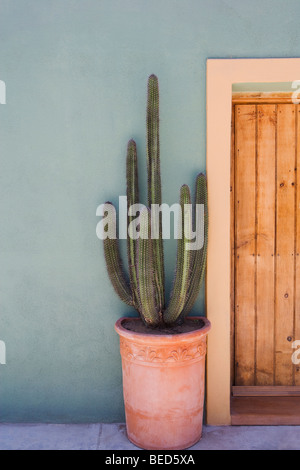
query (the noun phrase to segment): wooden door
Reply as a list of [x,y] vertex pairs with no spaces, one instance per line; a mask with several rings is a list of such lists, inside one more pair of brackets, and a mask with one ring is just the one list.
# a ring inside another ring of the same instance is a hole
[[292,363],[293,342],[300,339],[300,188],[299,180],[300,164],[300,106],[292,102],[290,95],[237,95],[233,101],[232,142],[232,271],[233,349],[233,424],[300,424],[300,365]]

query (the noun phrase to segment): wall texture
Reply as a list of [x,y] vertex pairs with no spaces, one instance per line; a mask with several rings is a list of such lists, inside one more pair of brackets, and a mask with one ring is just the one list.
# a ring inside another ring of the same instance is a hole
[[[254,0],[248,3],[237,0],[57,0],[2,0],[0,6],[0,77],[7,85],[7,105],[0,105],[0,211],[1,219],[0,242],[0,340],[5,341],[7,352],[7,365],[0,365],[0,421],[88,422],[124,420],[118,338],[114,331],[114,323],[121,315],[134,313],[119,301],[112,290],[105,269],[101,242],[96,237],[96,207],[107,200],[118,201],[118,196],[125,194],[125,157],[127,141],[134,137],[138,145],[143,198],[146,194],[145,153],[145,114],[147,77],[153,72],[159,76],[161,96],[161,161],[164,203],[177,203],[181,183],[193,184],[196,173],[205,170],[205,66],[206,58],[271,57],[296,57],[300,55],[299,0]],[[175,261],[175,243],[165,242],[167,282],[170,290]],[[205,314],[204,289],[193,310]]]

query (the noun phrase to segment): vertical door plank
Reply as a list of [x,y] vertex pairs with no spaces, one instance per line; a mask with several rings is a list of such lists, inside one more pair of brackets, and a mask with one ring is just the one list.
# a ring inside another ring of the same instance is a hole
[[276,125],[276,105],[257,105],[257,227],[256,290],[256,319],[257,323],[256,330],[256,385],[273,385],[274,379],[274,263],[275,241],[275,181],[276,151],[275,147]]
[[[296,255],[295,278],[295,319],[294,317],[295,324],[294,328],[295,328],[293,341],[300,341],[300,107],[298,104],[296,107],[296,146],[297,158],[296,169],[297,167],[296,176],[296,208],[295,212],[296,220]],[[296,349],[291,349],[291,354],[295,351],[295,363],[294,367],[295,379],[295,385],[300,385],[300,363],[298,363],[300,356],[296,351],[300,349],[298,345]]]
[[293,365],[291,359],[291,342],[288,340],[293,337],[294,309],[294,269],[295,213],[295,105],[291,104],[279,104],[277,110],[277,198],[276,229],[277,233],[276,240],[276,295],[275,318],[275,385],[293,385]]
[[256,177],[256,105],[237,105],[235,111],[235,187],[235,249],[236,257],[235,282],[235,385],[254,385],[255,371],[255,250],[256,246],[255,237]]
[[235,339],[235,319],[234,321],[235,313],[235,275],[234,277],[235,269],[235,229],[234,231],[235,223],[235,186],[234,182],[235,174],[235,105],[232,106],[231,127],[231,157],[230,180],[230,238],[231,260],[231,275],[230,279],[231,303],[231,319],[230,336],[231,358],[230,368],[231,382],[231,386],[234,382],[235,370],[235,355],[234,351],[235,347],[234,343]]

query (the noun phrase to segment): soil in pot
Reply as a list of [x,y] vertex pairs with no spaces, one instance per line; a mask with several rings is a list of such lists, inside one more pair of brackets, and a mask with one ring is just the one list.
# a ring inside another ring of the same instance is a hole
[[136,318],[128,319],[122,322],[122,326],[126,329],[133,332],[137,333],[157,335],[170,335],[187,333],[201,329],[205,323],[201,318],[197,317],[198,318],[189,317],[184,323],[180,325],[168,326],[153,328],[146,326],[140,319]]

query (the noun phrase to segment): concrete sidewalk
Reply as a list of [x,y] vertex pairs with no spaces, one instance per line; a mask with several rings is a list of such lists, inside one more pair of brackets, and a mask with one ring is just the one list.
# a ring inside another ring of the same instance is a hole
[[[126,434],[126,428],[124,424],[0,424],[0,450],[140,450],[128,441]],[[202,439],[189,450],[300,450],[300,426],[226,426],[222,427],[204,426]]]

